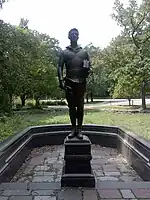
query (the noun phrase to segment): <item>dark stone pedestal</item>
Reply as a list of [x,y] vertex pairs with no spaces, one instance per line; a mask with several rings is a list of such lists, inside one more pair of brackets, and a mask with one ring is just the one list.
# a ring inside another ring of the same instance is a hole
[[65,164],[63,168],[62,176],[61,181],[61,186],[64,187],[95,187],[95,180],[91,166],[91,164],[90,162],[92,158],[91,153],[91,143],[88,137],[86,136],[84,136],[82,140],[78,139],[79,138],[68,139],[68,137],[66,138],[64,142],[65,148],[65,157],[64,155]]

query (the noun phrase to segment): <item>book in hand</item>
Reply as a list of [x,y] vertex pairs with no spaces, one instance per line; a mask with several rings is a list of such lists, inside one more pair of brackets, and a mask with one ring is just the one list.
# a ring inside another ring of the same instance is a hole
[[90,68],[89,61],[88,60],[84,60],[83,63],[83,68],[88,68],[89,69]]

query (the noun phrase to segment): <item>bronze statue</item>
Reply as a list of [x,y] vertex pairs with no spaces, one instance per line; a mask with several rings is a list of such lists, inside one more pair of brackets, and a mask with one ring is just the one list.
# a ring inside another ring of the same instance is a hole
[[[84,138],[83,137],[82,132],[82,127],[84,112],[84,97],[86,90],[86,79],[88,76],[91,69],[91,66],[88,53],[83,49],[77,43],[79,37],[79,33],[77,29],[76,28],[69,30],[68,38],[69,38],[71,43],[69,47],[68,45],[65,50],[61,52],[58,63],[58,69],[59,87],[64,90],[66,95],[66,99],[68,103],[70,120],[72,125],[72,130],[68,137],[70,138],[77,137],[80,139]],[[63,70],[65,64],[66,73],[66,77],[64,79],[63,76]],[[77,127],[76,124],[76,120],[77,122]]]

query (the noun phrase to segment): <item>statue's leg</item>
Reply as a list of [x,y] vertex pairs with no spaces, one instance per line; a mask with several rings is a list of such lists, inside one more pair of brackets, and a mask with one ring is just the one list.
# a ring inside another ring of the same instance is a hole
[[66,99],[68,104],[69,110],[69,115],[72,127],[71,128],[71,132],[68,137],[71,138],[75,137],[76,135],[76,109],[74,101],[74,96],[73,83],[71,81],[67,80],[66,82],[66,86],[68,86],[72,88],[72,93],[66,91]]
[[72,127],[71,133],[70,133],[68,137],[71,138],[75,137],[76,135],[76,107],[72,106],[70,106],[69,109],[69,114]]
[[77,137],[81,139],[83,138],[82,131],[82,126],[84,114],[84,105],[78,105],[77,108],[77,118],[78,128],[77,133],[78,131]]
[[78,88],[78,97],[77,102],[78,100],[77,107],[77,124],[78,122],[77,130],[77,134],[78,132],[77,137],[80,139],[84,138],[83,137],[82,132],[82,128],[84,113],[84,99],[86,87],[85,83],[81,83]]

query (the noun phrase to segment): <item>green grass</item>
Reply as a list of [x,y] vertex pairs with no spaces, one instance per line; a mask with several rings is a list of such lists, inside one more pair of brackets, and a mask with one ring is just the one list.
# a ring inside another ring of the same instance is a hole
[[113,105],[111,106],[110,104],[109,106],[105,106],[104,108],[108,109],[112,108],[111,109],[126,110],[132,110],[141,108],[141,106],[139,105],[135,105],[131,106],[127,105],[119,105],[115,106]]
[[[54,124],[61,124],[70,123],[70,122],[67,109],[59,110],[61,109],[57,110],[52,109],[51,111],[36,111],[36,110],[25,113],[19,114],[19,113],[12,115],[14,116],[2,118],[0,122],[0,140],[3,140],[9,136],[15,133],[20,131],[29,126],[35,125]],[[116,113],[108,112],[110,113],[100,111],[92,110],[86,110],[85,112],[84,123],[87,124],[91,124],[110,125],[114,125],[122,127],[144,137],[148,139],[150,139],[150,125],[149,121],[150,117],[150,114],[132,114]]]

